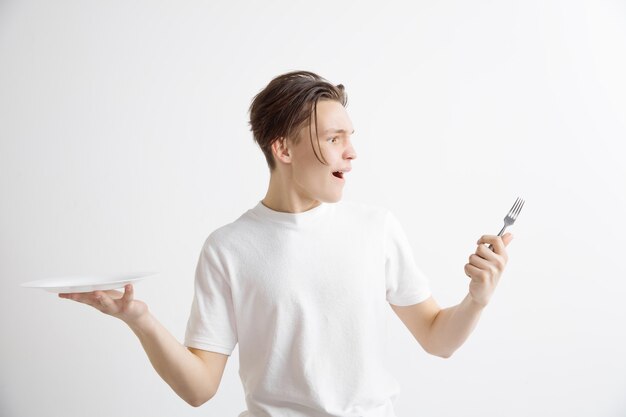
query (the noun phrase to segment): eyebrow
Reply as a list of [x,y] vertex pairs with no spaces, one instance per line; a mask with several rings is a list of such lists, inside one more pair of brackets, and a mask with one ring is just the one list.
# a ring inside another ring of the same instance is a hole
[[[327,129],[322,132],[323,134],[330,133],[347,133],[347,130],[343,129],[336,129],[330,128],[328,129]],[[350,133],[353,134],[354,134],[355,130],[354,130]]]

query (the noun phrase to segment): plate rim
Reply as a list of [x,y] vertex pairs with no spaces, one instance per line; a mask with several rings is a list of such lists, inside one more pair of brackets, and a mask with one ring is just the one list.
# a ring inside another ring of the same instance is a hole
[[[130,281],[134,281],[161,274],[159,272],[153,271],[141,271],[143,272],[138,272],[123,274],[113,274],[100,276],[100,277],[89,274],[80,275],[78,274],[74,275],[50,277],[21,283],[20,286],[27,288],[38,288],[45,289],[81,287],[99,285],[110,285]],[[65,284],[61,281],[54,283],[50,282],[56,279],[58,280],[75,278],[82,278],[80,277],[100,279],[100,281],[85,282],[70,284],[69,283]],[[102,279],[107,279],[111,279],[108,281],[102,281]]]

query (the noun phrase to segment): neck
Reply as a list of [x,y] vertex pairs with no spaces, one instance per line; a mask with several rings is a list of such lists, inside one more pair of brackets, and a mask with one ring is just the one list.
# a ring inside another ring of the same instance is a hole
[[298,189],[293,186],[291,181],[282,177],[277,173],[272,173],[268,190],[265,197],[261,202],[267,207],[276,211],[290,213],[298,213],[307,211],[320,205],[320,201],[302,194]]

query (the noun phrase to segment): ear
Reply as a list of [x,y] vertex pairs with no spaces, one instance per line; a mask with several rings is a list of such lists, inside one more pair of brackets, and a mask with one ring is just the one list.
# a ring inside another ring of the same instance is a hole
[[284,137],[280,137],[272,143],[272,151],[276,160],[279,160],[284,163],[290,163],[291,161],[290,151],[288,147],[288,141]]

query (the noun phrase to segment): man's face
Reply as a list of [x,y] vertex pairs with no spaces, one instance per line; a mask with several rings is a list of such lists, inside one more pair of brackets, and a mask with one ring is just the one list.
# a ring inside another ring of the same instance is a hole
[[[297,145],[289,144],[291,163],[287,166],[288,172],[290,167],[292,188],[300,198],[329,202],[336,202],[341,199],[344,185],[350,169],[352,160],[356,158],[356,153],[351,141],[350,137],[354,131],[352,124],[345,109],[341,103],[333,100],[319,100],[317,106],[317,123],[319,142],[319,150],[316,135],[316,129],[314,116],[311,117],[311,126],[314,146],[319,158],[326,161],[328,165],[322,164],[316,157],[311,145],[309,126],[302,128],[299,134],[300,139]],[[343,174],[336,173],[343,170]]]

